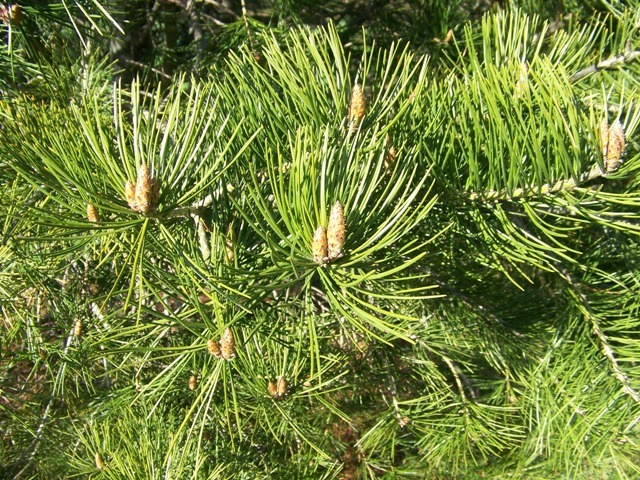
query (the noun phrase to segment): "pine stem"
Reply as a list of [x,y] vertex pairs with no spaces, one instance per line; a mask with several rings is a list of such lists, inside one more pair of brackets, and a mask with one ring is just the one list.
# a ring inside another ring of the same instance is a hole
[[633,61],[640,58],[640,50],[633,50],[635,51],[630,51],[623,54],[619,54],[590,66],[576,73],[569,78],[570,83],[574,83],[587,76],[602,70],[616,67]]
[[196,202],[189,206],[182,207],[176,208],[160,214],[154,216],[159,219],[169,219],[181,217],[197,216],[206,208],[213,204],[214,198],[214,194],[209,194],[202,199]]
[[458,369],[454,364],[451,359],[450,359],[444,355],[441,355],[442,360],[447,364],[451,372],[454,377],[456,383],[462,400],[464,410],[466,415],[470,414],[469,413],[467,403],[468,400],[464,392],[464,388]]
[[[35,437],[30,446],[25,452],[32,450],[24,466],[13,478],[16,479],[21,478],[22,474],[28,469],[36,455],[40,447],[44,433],[44,430],[49,417],[49,412],[56,398],[53,393],[50,397],[35,433]],[[66,358],[66,356],[73,340],[75,338],[74,329],[72,328],[66,340],[64,349],[62,353],[62,358]]]
[[571,288],[572,293],[580,302],[584,310],[583,312],[590,321],[593,333],[597,338],[602,352],[607,359],[616,378],[622,385],[622,390],[633,399],[636,403],[640,405],[640,395],[630,384],[628,376],[624,373],[617,360],[614,352],[606,336],[600,327],[598,320],[592,311],[588,300],[578,287],[572,280],[569,274],[565,272],[564,276]]
[[604,176],[604,171],[596,164],[590,171],[583,174],[577,179],[560,180],[552,184],[551,183],[545,184],[539,187],[531,187],[517,188],[510,194],[505,190],[496,191],[490,190],[486,192],[480,193],[473,192],[469,194],[469,199],[473,201],[480,200],[498,201],[501,200],[512,200],[520,198],[552,194],[560,191],[573,190],[582,184],[597,178]]
[[615,376],[623,386],[622,388],[625,393],[631,397],[634,401],[640,405],[640,394],[631,387],[628,376],[623,372],[619,365],[607,338],[602,331],[595,317],[590,316],[590,321],[591,319],[593,333],[599,340],[603,354],[606,356],[610,363]]

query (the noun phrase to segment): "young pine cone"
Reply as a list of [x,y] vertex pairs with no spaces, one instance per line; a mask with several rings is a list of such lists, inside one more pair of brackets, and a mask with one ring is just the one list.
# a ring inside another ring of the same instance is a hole
[[218,342],[212,339],[208,339],[207,342],[207,346],[209,353],[215,357],[216,358],[221,358],[222,356],[222,352],[220,346]]
[[137,174],[137,180],[135,190],[135,200],[137,209],[140,213],[145,214],[152,212],[155,208],[154,200],[157,201],[157,193],[158,187],[156,182],[150,175],[148,167],[146,164],[142,164],[139,168]]
[[95,223],[100,221],[100,217],[99,213],[97,209],[93,204],[89,203],[88,205],[87,203],[87,217],[90,222]]
[[235,347],[235,340],[233,332],[230,328],[226,328],[220,340],[220,346],[222,357],[226,360],[230,360],[235,357],[236,348]]
[[388,174],[392,173],[395,163],[395,159],[397,155],[397,151],[394,145],[389,140],[387,143],[387,155],[385,156],[384,163],[385,172]]
[[287,384],[286,379],[282,376],[281,375],[278,379],[276,387],[278,399],[284,397],[287,391]]
[[235,231],[233,227],[234,225],[232,221],[228,226],[226,233],[225,247],[226,259],[229,264],[233,264],[235,257],[234,248],[236,240],[236,235]]
[[366,103],[363,90],[360,84],[355,84],[352,90],[351,95],[348,113],[348,118],[351,130],[355,130],[361,123],[365,115],[366,107]]
[[312,247],[313,259],[315,263],[322,265],[328,261],[327,252],[328,247],[327,242],[327,231],[323,226],[319,226],[315,231],[312,243]]
[[77,337],[81,337],[83,333],[83,323],[81,319],[79,318],[78,318],[75,323],[74,326],[74,335]]
[[276,385],[271,381],[268,382],[267,388],[269,393],[272,397],[278,400],[283,398],[286,394],[287,390],[287,383],[284,376],[279,376]]
[[329,260],[333,260],[342,256],[342,251],[346,236],[346,229],[343,208],[339,201],[336,201],[331,210],[327,230],[328,256]]
[[196,375],[191,375],[189,380],[188,385],[189,390],[194,391],[197,387],[197,379]]
[[105,465],[101,455],[99,452],[96,452],[95,455],[95,464],[97,469],[102,470],[105,468]]
[[274,398],[277,398],[278,393],[277,392],[277,388],[276,384],[269,380],[267,386],[268,391],[270,395]]
[[626,142],[623,127],[619,120],[616,120],[610,127],[604,119],[601,128],[601,141],[603,145],[603,152],[605,173],[611,173],[618,169],[622,161],[622,156],[626,146]]
[[153,213],[157,207],[159,198],[159,186],[156,180],[151,177],[147,164],[143,164],[138,168],[135,186],[129,179],[125,185],[125,197],[130,208],[138,213],[147,214]]

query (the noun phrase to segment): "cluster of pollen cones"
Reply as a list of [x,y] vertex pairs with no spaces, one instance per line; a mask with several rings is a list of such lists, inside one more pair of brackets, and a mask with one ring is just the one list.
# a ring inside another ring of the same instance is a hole
[[277,400],[281,399],[286,395],[287,391],[287,384],[286,379],[282,376],[280,376],[275,383],[269,380],[268,383],[267,388],[270,395]]
[[230,360],[235,357],[236,351],[235,340],[233,332],[230,328],[226,328],[221,337],[219,342],[210,338],[207,342],[207,347],[210,354],[217,358],[223,358],[226,360]]
[[321,225],[315,231],[312,243],[312,249],[314,262],[323,265],[343,256],[343,248],[346,236],[346,229],[345,218],[342,205],[339,201],[336,201],[331,210],[327,228]]
[[136,183],[128,180],[125,185],[125,194],[128,205],[134,211],[146,215],[154,212],[158,206],[159,194],[159,186],[155,178],[151,177],[147,164],[142,164],[138,169]]

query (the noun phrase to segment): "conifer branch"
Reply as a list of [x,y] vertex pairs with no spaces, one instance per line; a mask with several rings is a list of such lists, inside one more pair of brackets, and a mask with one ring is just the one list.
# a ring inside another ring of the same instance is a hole
[[459,391],[465,412],[467,416],[469,413],[467,403],[467,398],[464,389],[459,370],[455,364],[447,356],[443,355],[441,357],[443,361],[447,364],[453,376]]
[[598,321],[591,308],[589,301],[574,282],[568,272],[564,272],[564,276],[571,288],[572,295],[582,304],[583,312],[588,318],[591,324],[593,333],[597,338],[602,352],[607,359],[616,378],[622,385],[622,390],[634,400],[640,406],[640,395],[631,385],[628,376],[624,373],[617,360],[614,352],[606,336],[600,327]]
[[636,390],[631,387],[628,376],[623,372],[618,363],[613,350],[610,345],[607,338],[600,327],[596,318],[592,315],[589,316],[592,324],[592,328],[594,335],[598,338],[603,354],[607,357],[615,376],[622,385],[623,391],[633,399],[637,403],[640,405],[640,395]]
[[538,187],[527,187],[517,188],[510,194],[505,190],[496,191],[492,190],[482,193],[473,192],[469,194],[469,199],[473,201],[480,200],[496,201],[505,200],[514,200],[519,198],[552,194],[561,191],[573,190],[582,184],[606,175],[599,166],[595,165],[590,171],[583,174],[577,179],[560,180],[554,183],[548,183]]
[[635,50],[625,53],[616,55],[607,59],[590,66],[576,73],[569,78],[570,83],[575,83],[583,78],[599,71],[620,66],[621,65],[637,60],[640,56],[640,50]]
[[[35,433],[35,437],[29,447],[24,452],[31,451],[26,461],[24,466],[13,478],[20,478],[23,473],[27,470],[36,456],[41,445],[44,432],[49,416],[49,412],[56,398],[55,394],[51,394],[43,413]],[[62,358],[65,358],[68,352],[73,340],[75,337],[74,328],[72,327],[67,337],[64,349],[62,353]]]
[[156,218],[161,219],[169,219],[182,217],[197,216],[201,214],[203,210],[212,205],[214,198],[214,194],[210,194],[189,206],[176,208],[156,215]]

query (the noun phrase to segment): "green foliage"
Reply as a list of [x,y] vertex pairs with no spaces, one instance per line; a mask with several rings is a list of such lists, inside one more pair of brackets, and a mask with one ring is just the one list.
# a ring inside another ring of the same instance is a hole
[[[638,8],[611,2],[596,16],[586,7],[574,18],[552,24],[526,12],[555,6],[526,3],[525,8],[493,9],[481,17],[458,2],[402,2],[402,8],[435,17],[429,43],[390,43],[377,22],[355,34],[348,21],[325,27],[270,28],[242,14],[219,33],[220,48],[168,67],[169,49],[145,65],[164,74],[129,83],[102,56],[97,36],[123,14],[111,4],[74,5],[79,10],[24,8],[55,41],[42,43],[53,55],[44,63],[34,53],[29,24],[5,29],[0,108],[0,225],[0,306],[4,319],[1,343],[0,472],[10,478],[599,478],[636,478],[640,419],[638,227],[640,155],[635,137],[640,121]],[[314,261],[313,232],[329,223],[330,208],[338,200],[345,208],[346,240],[337,259]],[[616,171],[607,171],[600,125],[620,120],[627,139],[624,161]],[[355,85],[362,85],[367,101],[361,121],[349,113]],[[278,2],[273,17],[306,19],[290,2]],[[400,5],[384,4],[379,18],[402,19]],[[144,214],[131,206],[140,197],[152,206]],[[66,44],[84,54],[63,56],[56,48]],[[191,64],[193,75],[171,75]],[[167,21],[153,25],[168,36]],[[217,58],[216,63],[202,68],[203,58]]]

